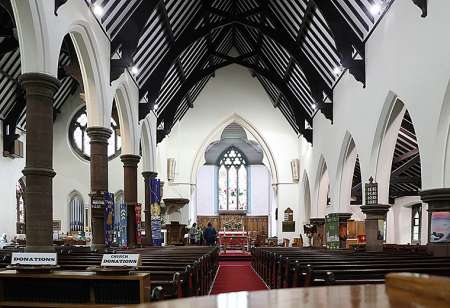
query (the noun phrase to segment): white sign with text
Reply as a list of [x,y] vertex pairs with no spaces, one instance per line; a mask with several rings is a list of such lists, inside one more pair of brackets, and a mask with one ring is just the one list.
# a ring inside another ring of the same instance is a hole
[[122,267],[126,266],[131,267],[136,267],[140,265],[140,254],[104,254],[102,259],[101,266],[104,267]]
[[11,263],[13,265],[41,266],[43,265],[48,266],[57,266],[57,253],[32,253],[12,252]]

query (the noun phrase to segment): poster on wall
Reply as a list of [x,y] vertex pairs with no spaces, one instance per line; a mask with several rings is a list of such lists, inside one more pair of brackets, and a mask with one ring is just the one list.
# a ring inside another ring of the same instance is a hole
[[326,245],[328,249],[335,249],[339,248],[339,216],[335,214],[328,214],[325,219],[326,241]]
[[105,245],[108,246],[112,245],[114,240],[114,195],[113,193],[105,192],[104,195],[104,213],[105,217],[104,222],[104,227]]
[[141,213],[142,205],[139,203],[135,205],[135,209],[136,229],[136,243],[138,244],[142,244],[141,227]]
[[105,204],[105,202],[104,195],[101,193],[96,193],[91,195],[91,208],[94,209],[103,209]]
[[450,242],[450,212],[432,212],[431,219],[431,223],[430,242],[435,243],[446,243]]
[[121,203],[123,204],[120,204],[120,219],[118,228],[119,232],[118,233],[118,245],[121,247],[127,247],[127,207],[125,203]]
[[150,184],[150,189],[151,215],[151,222],[152,234],[153,244],[157,246],[161,245],[163,241],[161,230],[161,219],[160,196],[160,179],[151,179]]

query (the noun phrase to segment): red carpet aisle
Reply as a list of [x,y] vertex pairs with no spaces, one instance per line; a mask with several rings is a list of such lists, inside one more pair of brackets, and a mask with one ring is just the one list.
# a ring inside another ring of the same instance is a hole
[[218,273],[210,295],[221,293],[243,291],[249,291],[266,290],[267,288],[263,281],[256,274],[251,267],[251,262],[247,261],[221,261]]

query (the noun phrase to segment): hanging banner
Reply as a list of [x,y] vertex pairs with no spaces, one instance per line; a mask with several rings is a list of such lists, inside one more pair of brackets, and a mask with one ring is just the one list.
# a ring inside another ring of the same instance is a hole
[[114,236],[114,195],[113,193],[105,192],[104,195],[104,226],[105,246],[109,246],[113,244]]
[[334,214],[328,214],[325,219],[326,239],[326,245],[328,249],[335,249],[339,248],[339,217],[338,215],[333,213]]
[[141,213],[142,205],[139,203],[135,205],[135,210],[136,218],[135,216],[136,222],[136,243],[138,244],[142,244],[141,227]]
[[127,247],[127,206],[125,203],[121,203],[123,204],[120,204],[120,215],[119,228],[118,243],[120,247]]
[[163,241],[161,230],[161,219],[160,196],[160,179],[150,179],[150,191],[151,213],[151,222],[152,234],[153,244],[157,246],[161,245]]

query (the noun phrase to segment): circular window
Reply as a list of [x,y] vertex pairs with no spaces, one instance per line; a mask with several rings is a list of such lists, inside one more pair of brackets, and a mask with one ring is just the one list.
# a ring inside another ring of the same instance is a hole
[[[86,160],[90,160],[90,138],[86,132],[87,128],[87,116],[86,107],[83,107],[75,114],[71,121],[69,129],[69,140],[72,147],[75,152],[81,157]],[[112,116],[111,121],[111,125],[112,133],[108,141],[108,154],[110,160],[120,155],[121,149],[121,141],[119,123],[118,119],[114,119]]]

